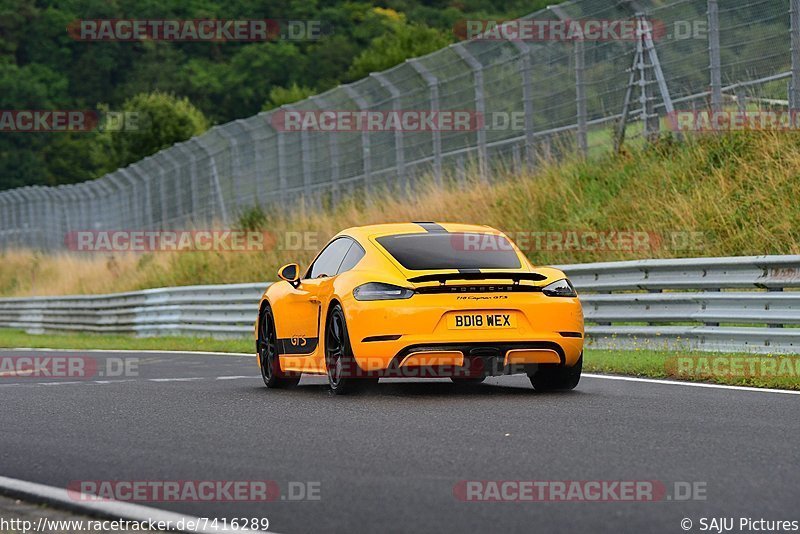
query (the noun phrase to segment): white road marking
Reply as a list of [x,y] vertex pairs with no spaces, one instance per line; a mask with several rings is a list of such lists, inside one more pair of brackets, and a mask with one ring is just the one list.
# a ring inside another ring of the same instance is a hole
[[123,383],[140,382],[154,382],[158,383],[175,382],[188,382],[204,380],[226,380],[249,379],[258,379],[261,377],[257,375],[245,376],[247,375],[239,375],[235,376],[199,377],[154,378],[129,379],[111,380],[64,381],[42,382],[19,382],[7,384],[0,383],[0,388],[32,386],[82,385],[107,385]]
[[71,497],[66,489],[0,476],[0,494],[8,495],[25,500],[30,500],[37,503],[43,503],[83,514],[135,521],[142,522],[169,522],[173,525],[184,524],[190,521],[196,523],[198,528],[194,529],[183,528],[182,532],[199,533],[234,531],[243,534],[250,532],[255,533],[268,533],[271,531],[262,531],[227,529],[220,527],[214,528],[195,517],[130,503],[110,500],[81,500],[75,496]]
[[729,385],[704,383],[700,382],[680,381],[634,377],[615,375],[610,375],[587,373],[583,373],[582,376],[592,378],[623,381],[640,382],[667,385],[721,389],[767,393],[777,393],[795,395],[800,395],[800,391],[792,390],[777,389]]
[[187,377],[185,378],[151,378],[146,380],[153,382],[187,382],[207,379],[207,377]]
[[238,376],[220,376],[215,378],[215,380],[230,380],[241,379],[256,378],[260,378],[257,376],[249,376],[242,375]]
[[[588,373],[582,373],[585,377],[613,380],[639,382],[702,388],[735,390],[768,393],[776,393],[796,395],[800,395],[800,391],[742,386],[703,383],[701,382],[680,381],[611,375]],[[17,348],[9,349],[5,348],[0,350],[11,351],[38,351],[61,352],[107,353],[159,354],[185,354],[223,356],[254,357],[254,354],[248,353],[189,351],[128,350],[98,349],[59,349],[37,348]],[[149,379],[153,381],[166,380],[178,381],[182,379]],[[225,377],[217,377],[216,378],[224,381]],[[18,384],[7,384],[2,386],[10,386]],[[240,377],[244,378],[256,378],[254,377]]]

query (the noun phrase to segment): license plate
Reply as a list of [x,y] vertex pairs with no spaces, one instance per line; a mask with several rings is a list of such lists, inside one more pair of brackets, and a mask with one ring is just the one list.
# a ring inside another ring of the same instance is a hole
[[467,313],[453,313],[448,316],[448,329],[491,329],[516,328],[516,318],[514,314],[510,312],[471,312]]

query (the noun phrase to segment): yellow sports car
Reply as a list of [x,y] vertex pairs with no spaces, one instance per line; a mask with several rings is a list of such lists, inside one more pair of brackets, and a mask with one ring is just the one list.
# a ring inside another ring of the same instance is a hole
[[269,286],[262,297],[255,329],[258,364],[267,388],[296,386],[302,373],[327,375],[331,390],[338,395],[373,384],[381,377],[448,377],[458,384],[482,382],[487,376],[526,373],[537,390],[573,389],[580,380],[584,338],[583,313],[575,291],[563,272],[549,267],[533,268],[524,255],[504,234],[487,226],[418,222],[354,227],[339,233],[326,245],[303,274],[295,262],[279,269],[280,281]]

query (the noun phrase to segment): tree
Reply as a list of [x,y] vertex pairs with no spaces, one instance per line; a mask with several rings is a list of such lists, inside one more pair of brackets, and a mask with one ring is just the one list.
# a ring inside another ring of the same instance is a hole
[[113,130],[105,129],[97,142],[109,141],[112,156],[105,170],[110,171],[137,161],[172,145],[203,133],[209,128],[209,123],[203,113],[195,107],[185,98],[180,98],[175,95],[157,92],[139,94],[125,101],[121,109],[125,114],[125,122],[122,128]]
[[[438,50],[453,42],[454,38],[453,34],[418,24],[408,24],[403,16],[393,17],[387,16],[386,21],[387,32],[373,39],[367,48],[354,59],[347,73],[347,78],[351,80],[363,78],[371,73],[388,69],[402,62],[407,58],[421,56]],[[395,13],[390,10],[382,10],[383,13],[388,12]]]
[[307,87],[292,84],[289,88],[279,87],[275,87],[270,90],[269,97],[261,110],[265,111],[296,102],[314,95],[316,91]]

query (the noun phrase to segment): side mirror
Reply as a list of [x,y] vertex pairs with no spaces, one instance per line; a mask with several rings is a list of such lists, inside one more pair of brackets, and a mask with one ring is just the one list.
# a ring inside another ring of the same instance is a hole
[[278,274],[279,278],[288,282],[295,288],[299,286],[299,275],[300,269],[298,264],[294,263],[289,264],[285,265],[278,270]]

